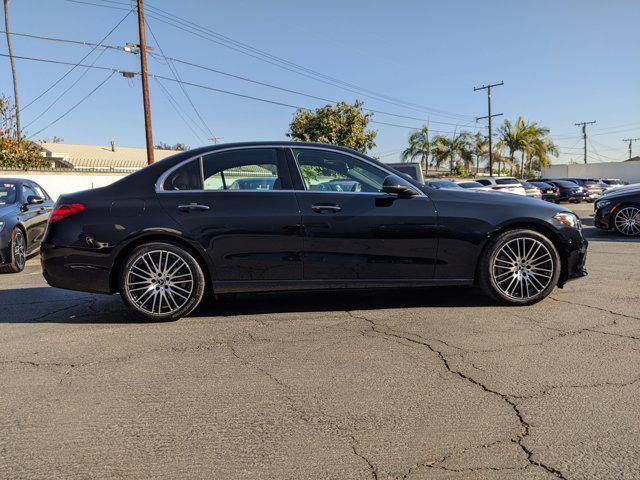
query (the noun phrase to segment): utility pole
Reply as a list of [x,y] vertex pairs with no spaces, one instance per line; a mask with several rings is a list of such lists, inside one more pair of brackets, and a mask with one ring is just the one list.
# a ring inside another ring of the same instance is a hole
[[4,0],[5,29],[8,49],[13,79],[14,98],[14,102],[16,114],[16,136],[19,146],[21,142],[21,130],[20,115],[18,91],[16,72],[12,48],[9,24],[8,3],[9,0]]
[[147,69],[147,52],[145,28],[144,17],[143,0],[137,0],[138,19],[139,29],[139,37],[141,72],[143,99],[145,122],[147,157],[148,164],[154,163],[154,149],[152,131],[152,127],[149,96],[149,91]]
[[629,142],[629,159],[633,158],[632,157],[632,143],[636,141],[640,141],[640,138],[627,138],[629,139],[624,139],[621,141],[628,142]]
[[583,137],[584,145],[584,163],[587,164],[587,137],[586,126],[591,124],[595,124],[596,122],[597,121],[593,121],[589,122],[579,122],[574,124],[577,126],[581,126],[582,128]]
[[491,88],[497,86],[501,86],[505,84],[502,80],[501,82],[494,84],[487,85],[483,85],[480,87],[474,87],[474,91],[486,89],[487,90],[488,108],[488,116],[476,117],[476,122],[482,119],[488,118],[488,126],[489,134],[488,138],[489,142],[489,168],[490,176],[493,176],[492,169],[493,161],[492,138],[492,118],[503,115],[502,113],[492,115],[491,110]]

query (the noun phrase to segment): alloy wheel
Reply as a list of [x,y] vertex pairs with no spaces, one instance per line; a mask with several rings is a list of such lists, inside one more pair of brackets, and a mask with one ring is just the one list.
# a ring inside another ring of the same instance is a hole
[[634,236],[640,235],[640,208],[632,207],[626,207],[618,211],[614,221],[616,230],[623,235]]
[[494,257],[491,272],[496,286],[508,297],[524,300],[532,298],[545,290],[551,282],[554,274],[554,261],[550,251],[542,242],[533,238],[525,237],[518,237],[507,242],[499,249]]
[[155,250],[140,254],[131,264],[126,276],[125,286],[127,294],[135,305],[144,312],[156,315],[164,315],[171,314],[181,309],[191,298],[194,288],[194,275],[188,263],[180,256],[175,253],[165,250]]
[[21,271],[24,267],[26,262],[26,249],[25,240],[23,235],[20,231],[16,231],[14,235],[13,246],[13,253],[16,265]]

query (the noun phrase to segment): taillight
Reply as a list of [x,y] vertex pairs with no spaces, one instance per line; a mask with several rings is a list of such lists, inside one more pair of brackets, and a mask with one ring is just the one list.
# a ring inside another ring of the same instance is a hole
[[48,223],[51,224],[55,223],[63,219],[76,214],[85,210],[86,208],[83,204],[77,203],[67,204],[56,205],[49,218]]

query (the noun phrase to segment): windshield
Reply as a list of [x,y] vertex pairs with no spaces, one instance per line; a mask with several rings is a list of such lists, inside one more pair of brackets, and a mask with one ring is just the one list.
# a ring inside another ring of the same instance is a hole
[[11,183],[0,183],[0,205],[4,205],[11,204],[15,203],[16,199],[16,188],[15,184]]
[[462,188],[456,183],[451,181],[445,180],[433,180],[435,181],[430,181],[426,184],[435,188]]
[[471,182],[462,182],[457,185],[459,185],[464,188],[472,188],[485,187],[481,183],[473,181]]
[[617,179],[605,179],[602,181],[608,185],[622,185],[624,184],[621,180]]
[[497,178],[495,181],[497,185],[519,185],[519,183],[516,179],[510,178]]
[[547,189],[552,187],[548,184],[543,182],[529,182],[533,185],[537,187],[543,188]]

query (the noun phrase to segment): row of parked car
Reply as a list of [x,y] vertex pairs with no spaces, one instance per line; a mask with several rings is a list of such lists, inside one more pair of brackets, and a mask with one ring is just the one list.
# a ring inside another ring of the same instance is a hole
[[606,192],[628,184],[620,179],[604,178],[599,179],[583,178],[570,178],[523,180],[510,177],[483,177],[472,179],[424,179],[418,164],[393,164],[392,166],[401,172],[423,183],[436,188],[460,188],[502,192],[529,196],[556,203],[563,201],[578,203],[584,201],[592,203]]

